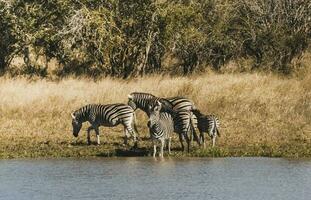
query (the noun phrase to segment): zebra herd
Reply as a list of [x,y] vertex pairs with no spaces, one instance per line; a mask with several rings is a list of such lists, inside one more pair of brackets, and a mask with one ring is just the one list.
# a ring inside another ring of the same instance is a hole
[[[128,144],[128,138],[132,137],[134,141],[134,149],[138,146],[137,141],[138,133],[136,125],[136,119],[135,110],[140,109],[146,113],[149,119],[147,125],[149,129],[150,137],[153,143],[153,155],[155,158],[158,140],[161,145],[159,155],[163,158],[163,150],[166,145],[170,155],[171,137],[171,133],[174,132],[178,134],[182,149],[184,151],[184,147],[183,140],[186,140],[187,146],[187,151],[189,152],[191,143],[194,139],[200,146],[202,142],[205,149],[205,135],[208,134],[212,140],[212,146],[215,146],[216,137],[220,136],[219,129],[219,121],[217,117],[213,115],[206,115],[201,113],[194,105],[192,101],[184,97],[161,98],[148,93],[142,93],[134,92],[128,95],[128,104],[110,104],[106,105],[92,104],[87,105],[71,113],[73,130],[73,135],[77,137],[82,126],[82,123],[88,121],[91,125],[87,130],[87,143],[90,144],[90,131],[95,130],[97,140],[97,144],[100,144],[99,131],[99,126],[113,127],[122,124],[124,128],[124,144]],[[199,130],[200,135],[198,136],[195,129]]]

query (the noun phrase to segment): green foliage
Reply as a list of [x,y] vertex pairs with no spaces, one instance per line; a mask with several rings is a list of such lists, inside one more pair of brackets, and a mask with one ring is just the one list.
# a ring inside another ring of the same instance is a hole
[[10,63],[13,57],[15,49],[16,49],[14,46],[17,41],[17,38],[15,34],[15,30],[14,17],[9,11],[9,4],[3,1],[0,1],[0,72],[3,73]]
[[107,0],[103,1],[87,0],[52,0],[48,1],[36,0],[32,1],[18,0],[0,1],[0,69],[3,73],[10,65],[13,57],[21,57],[24,61],[24,66],[28,69],[39,64],[29,57],[44,57],[46,62],[43,71],[49,72],[48,64],[51,59],[56,59],[58,63],[56,74],[62,76],[69,74],[79,75],[84,74],[92,76],[108,75],[126,78],[128,77],[163,71],[167,54],[181,62],[177,65],[167,67],[172,73],[180,72],[185,75],[195,72],[198,68],[211,67],[218,70],[231,60],[243,58],[252,59],[254,64],[253,69],[257,68],[287,73],[291,71],[293,59],[298,58],[309,47],[311,36],[311,3],[307,0],[294,1],[290,0],[256,0],[252,1],[240,0],[189,0],[185,1],[175,0]]
[[290,65],[293,58],[299,56],[308,46],[310,42],[311,30],[311,5],[310,1],[304,0],[297,1],[285,0],[255,0],[250,2],[245,0],[239,0],[235,10],[237,14],[233,22],[237,35],[237,39],[241,42],[242,48],[242,54],[250,56],[254,58],[256,62],[256,67],[265,67],[284,72],[286,73],[290,71]]

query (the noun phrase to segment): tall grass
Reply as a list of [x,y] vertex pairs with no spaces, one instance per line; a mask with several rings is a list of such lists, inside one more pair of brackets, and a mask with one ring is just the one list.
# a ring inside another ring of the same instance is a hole
[[[186,96],[193,100],[198,108],[205,113],[213,113],[219,116],[221,123],[221,136],[217,142],[217,148],[204,150],[196,149],[189,155],[196,156],[273,156],[302,157],[311,155],[311,73],[303,78],[285,78],[273,75],[255,73],[253,74],[204,74],[199,76],[185,77],[152,76],[125,81],[111,78],[94,81],[86,78],[80,79],[70,78],[58,81],[38,80],[31,80],[23,78],[10,79],[4,77],[0,79],[0,158],[23,157],[53,157],[76,156],[117,155],[115,150],[128,148],[122,146],[122,126],[100,129],[101,138],[104,143],[98,147],[94,145],[86,146],[86,131],[87,125],[83,126],[77,141],[72,136],[70,112],[88,103],[127,103],[127,94],[134,91],[149,92],[158,96],[166,97],[180,95]],[[138,112],[138,127],[142,138],[147,138],[146,117],[142,112]],[[140,142],[140,146],[149,149],[150,142],[144,140]],[[175,136],[173,145],[175,149],[180,146]],[[176,152],[176,156],[181,154]]]

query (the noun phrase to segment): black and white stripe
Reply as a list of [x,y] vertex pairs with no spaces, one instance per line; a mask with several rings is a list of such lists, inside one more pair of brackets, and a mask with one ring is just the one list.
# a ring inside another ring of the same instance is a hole
[[150,107],[154,107],[157,101],[160,101],[162,104],[162,109],[172,109],[175,111],[187,110],[192,111],[190,110],[195,109],[194,103],[190,100],[184,97],[173,97],[165,98],[157,97],[149,93],[146,93],[134,92],[128,95],[128,105],[129,105],[135,110],[138,108],[142,110],[149,116],[149,111]]
[[[156,137],[157,134],[162,137],[161,133],[165,133],[167,129],[172,130],[178,134],[182,148],[183,152],[184,150],[183,138],[185,138],[187,143],[187,149],[189,153],[190,147],[190,142],[189,135],[191,138],[193,134],[194,135],[196,123],[196,118],[194,114],[190,111],[185,110],[177,111],[169,112],[171,111],[166,111],[162,112],[161,109],[162,105],[160,101],[157,101],[156,105],[150,109],[150,116],[148,124],[148,125],[150,129],[150,123],[157,124],[158,124],[158,126],[154,128],[158,128],[158,130],[153,132],[156,132],[153,137]],[[197,140],[198,142],[198,138],[196,138]]]
[[130,105],[134,110],[139,109],[140,109],[145,112],[148,116],[149,118],[150,114],[150,109],[154,107],[159,100],[162,104],[161,111],[173,111],[173,106],[169,100],[163,98],[157,97],[149,93],[142,93],[134,92],[130,94],[128,96],[128,105]]
[[129,105],[123,104],[110,104],[106,105],[94,104],[89,104],[75,111],[71,114],[72,118],[73,134],[76,138],[77,137],[82,126],[82,123],[88,121],[91,125],[87,130],[87,141],[90,145],[90,131],[94,129],[96,133],[97,139],[97,143],[100,144],[99,133],[99,126],[113,127],[121,124],[124,126],[124,130],[125,134],[124,143],[127,144],[127,138],[132,135],[134,139],[135,147],[137,144],[136,133],[137,131],[135,123],[136,119],[134,110]]
[[160,112],[160,107],[156,106],[153,111],[153,112],[150,113],[148,124],[150,135],[151,138],[153,142],[153,157],[155,157],[156,153],[156,142],[160,140],[161,144],[160,157],[163,157],[163,149],[165,145],[165,141],[166,143],[167,141],[168,151],[170,155],[171,137],[171,133],[174,132],[174,123],[172,115],[166,112]]
[[196,110],[193,110],[194,114],[197,116],[198,124],[199,125],[197,125],[200,132],[200,138],[202,141],[205,149],[205,144],[204,133],[207,133],[210,137],[212,140],[212,144],[213,148],[215,146],[216,138],[218,135],[220,138],[219,126],[220,128],[220,122],[216,115],[208,115],[202,114],[198,109],[194,109]]
[[190,111],[196,109],[195,105],[194,105],[193,101],[192,101],[189,99],[185,97],[177,96],[175,97],[169,97],[164,99],[166,99],[172,104],[173,108],[173,110],[177,111],[186,110]]
[[189,153],[191,142],[193,137],[195,137],[195,139],[198,143],[200,145],[199,139],[197,135],[195,130],[197,127],[197,119],[193,112],[186,110],[182,110],[180,111],[176,111],[174,116],[175,132],[178,133],[180,142],[182,147],[182,151],[184,151],[184,148],[183,139],[186,139],[187,145],[187,150]]
[[[138,108],[142,110],[143,110],[149,117],[150,113],[149,109],[155,106],[157,101],[161,101],[162,105],[161,111],[175,112],[184,111],[190,111],[196,108],[193,102],[187,98],[178,96],[177,97],[173,97],[165,98],[157,97],[149,93],[134,92],[128,95],[128,105],[129,105],[135,110]],[[196,131],[192,131],[194,135],[191,135],[191,142],[193,137],[194,137],[199,145],[200,145],[200,143],[197,134],[196,136]],[[180,138],[182,146],[183,148],[182,138]],[[195,118],[195,116],[192,117]]]
[[150,107],[153,107],[158,100],[160,100],[161,99],[151,94],[147,93],[142,93],[134,92],[128,95],[128,105],[132,107],[134,110],[139,109],[140,109],[146,113],[149,116],[150,113],[149,112]]

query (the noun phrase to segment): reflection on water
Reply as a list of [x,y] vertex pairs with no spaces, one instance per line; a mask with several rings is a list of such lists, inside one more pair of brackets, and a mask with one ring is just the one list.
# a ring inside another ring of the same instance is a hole
[[200,159],[196,158],[182,159],[173,159],[167,158],[163,160],[150,158],[100,158],[94,159],[26,160],[0,160],[0,199],[70,199],[168,199],[234,199],[238,200],[287,199],[311,199],[311,160],[291,160],[268,158],[230,158]]

